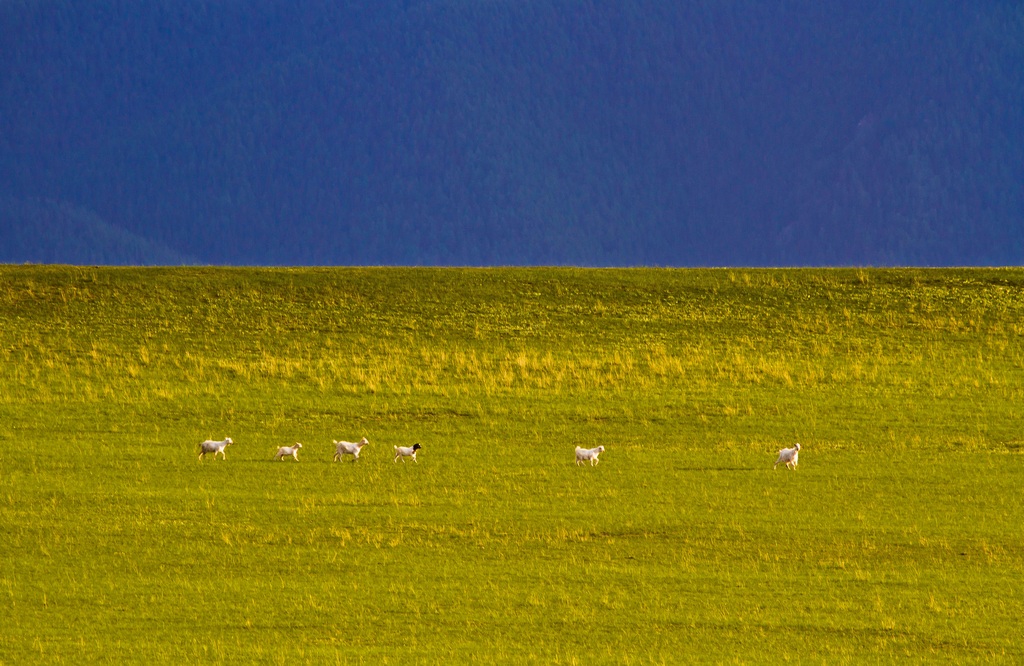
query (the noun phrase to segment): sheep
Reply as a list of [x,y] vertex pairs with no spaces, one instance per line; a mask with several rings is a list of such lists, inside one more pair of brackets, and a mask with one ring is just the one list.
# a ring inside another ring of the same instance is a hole
[[598,455],[604,452],[605,448],[603,445],[592,449],[584,449],[578,446],[575,449],[577,467],[584,461],[588,459],[591,463],[591,467],[599,463]]
[[295,445],[290,447],[280,447],[274,457],[274,460],[282,460],[286,457],[291,456],[294,460],[298,461],[298,450],[303,447],[301,443],[295,443]]
[[411,457],[414,462],[418,462],[416,455],[417,450],[421,449],[422,447],[419,443],[415,443],[412,447],[404,447],[394,446],[395,457],[393,462],[397,462],[401,457],[404,464],[406,457]]
[[355,443],[333,440],[336,447],[336,452],[334,456],[334,461],[338,461],[346,454],[353,456],[353,461],[358,460],[360,454],[361,448],[369,443],[365,436],[359,442]]
[[798,443],[792,448],[785,448],[780,450],[777,460],[773,466],[773,470],[776,469],[778,464],[785,463],[785,466],[790,469],[796,469],[798,462],[798,454],[802,446]]
[[199,460],[203,460],[205,455],[208,453],[213,453],[215,459],[218,453],[226,460],[225,448],[229,445],[233,443],[230,437],[220,441],[208,440],[205,441],[200,444]]

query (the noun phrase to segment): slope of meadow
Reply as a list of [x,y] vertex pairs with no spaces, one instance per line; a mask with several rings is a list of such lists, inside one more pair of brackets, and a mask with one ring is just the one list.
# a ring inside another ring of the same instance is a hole
[[[1021,406],[1024,402],[1024,270],[130,269],[0,266],[0,562],[0,662],[247,662],[436,663],[440,662],[663,663],[702,661],[840,661],[929,659],[984,663],[1024,659],[1016,628],[1024,611]],[[358,462],[331,463],[331,440],[365,437],[371,441]],[[799,440],[803,446],[799,471],[771,470],[776,450]],[[233,437],[225,460],[196,461],[198,441]],[[608,447],[597,467],[576,468],[571,451],[575,445]],[[419,464],[392,463],[391,446],[423,443]],[[271,462],[277,446],[302,441],[300,462]]]

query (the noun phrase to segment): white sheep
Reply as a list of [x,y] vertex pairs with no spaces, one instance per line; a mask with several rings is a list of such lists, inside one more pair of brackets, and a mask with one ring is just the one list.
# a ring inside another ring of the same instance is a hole
[[604,452],[605,448],[604,446],[600,446],[590,449],[584,449],[578,446],[575,449],[577,467],[585,460],[589,460],[593,466],[599,463],[598,455]]
[[401,457],[404,464],[406,457],[411,457],[415,463],[417,462],[416,451],[422,448],[420,444],[416,443],[411,447],[406,447],[394,446],[395,455],[394,462],[397,462]]
[[362,447],[370,443],[365,436],[360,441],[355,443],[342,441],[333,440],[336,447],[336,452],[334,456],[334,461],[338,461],[345,455],[352,455],[354,461],[358,460]]
[[208,453],[213,453],[215,459],[218,453],[226,460],[225,448],[229,445],[233,443],[230,437],[220,441],[208,440],[205,441],[200,444],[199,460],[203,460],[205,455]]
[[302,447],[302,443],[295,443],[295,445],[288,447],[280,447],[275,455],[274,460],[281,460],[286,457],[291,456],[294,460],[298,461],[298,452]]
[[798,456],[801,446],[798,442],[793,448],[785,448],[780,450],[779,453],[778,458],[772,468],[776,469],[778,464],[785,463],[785,466],[790,469],[796,469],[798,462]]

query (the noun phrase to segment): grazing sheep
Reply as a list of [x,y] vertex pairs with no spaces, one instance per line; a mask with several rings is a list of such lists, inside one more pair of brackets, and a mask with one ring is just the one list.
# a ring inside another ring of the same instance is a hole
[[201,443],[200,446],[199,460],[203,460],[205,455],[208,453],[213,453],[215,459],[218,453],[226,460],[226,455],[224,449],[229,445],[233,443],[230,437],[220,441],[208,440]]
[[785,448],[780,450],[779,453],[778,458],[773,466],[773,470],[781,463],[785,463],[786,468],[795,469],[798,463],[798,456],[801,446],[798,442],[793,448]]
[[338,461],[345,455],[352,455],[354,461],[359,459],[361,448],[369,443],[365,436],[359,442],[355,443],[333,440],[336,447],[336,452],[334,456],[334,461]]
[[420,444],[416,443],[411,447],[404,447],[394,446],[395,455],[394,462],[397,462],[401,457],[404,464],[406,457],[411,457],[415,463],[417,462],[416,451],[422,448]]
[[577,467],[585,460],[589,460],[593,466],[599,463],[598,455],[604,452],[605,448],[603,445],[592,449],[584,449],[578,446],[575,449]]
[[286,457],[291,456],[297,461],[298,459],[298,450],[303,447],[301,443],[297,443],[293,446],[289,447],[280,447],[275,455],[274,460],[281,460]]

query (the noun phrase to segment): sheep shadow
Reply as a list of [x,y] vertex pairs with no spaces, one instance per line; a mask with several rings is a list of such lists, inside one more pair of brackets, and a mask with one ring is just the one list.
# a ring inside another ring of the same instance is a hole
[[675,471],[688,472],[745,472],[756,471],[763,468],[752,466],[682,466],[674,468]]

